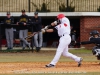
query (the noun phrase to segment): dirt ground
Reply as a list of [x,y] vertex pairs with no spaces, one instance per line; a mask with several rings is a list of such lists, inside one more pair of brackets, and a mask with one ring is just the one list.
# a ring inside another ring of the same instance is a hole
[[59,73],[57,72],[61,73],[65,72],[63,73],[73,72],[71,73],[78,72],[82,73],[91,72],[100,72],[100,66],[99,62],[82,62],[82,63],[81,67],[77,67],[77,63],[75,62],[58,62],[56,66],[53,68],[45,68],[45,65],[49,63],[47,62],[33,62],[21,63],[18,62],[14,63],[0,63],[0,74],[7,74],[5,73],[9,74],[13,74],[16,73],[14,74],[27,73],[55,73],[55,72]]

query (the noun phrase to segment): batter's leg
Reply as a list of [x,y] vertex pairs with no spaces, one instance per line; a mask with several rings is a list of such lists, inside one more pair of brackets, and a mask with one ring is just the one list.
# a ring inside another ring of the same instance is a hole
[[65,43],[65,38],[61,37],[63,38],[60,38],[58,47],[56,53],[56,54],[50,64],[56,65],[56,64],[58,61],[60,57],[63,52],[63,51],[66,47],[67,41],[70,41],[68,40],[67,39]]
[[67,45],[63,52],[63,56],[71,58],[77,62],[81,61],[80,60],[80,57],[77,56],[73,54],[68,52],[68,47]]

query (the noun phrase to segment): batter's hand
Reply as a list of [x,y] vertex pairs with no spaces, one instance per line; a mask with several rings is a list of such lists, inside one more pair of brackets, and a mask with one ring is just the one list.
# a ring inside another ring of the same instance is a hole
[[45,28],[41,29],[42,33],[45,33],[47,31],[44,29]]
[[55,21],[50,24],[53,26],[57,25],[57,21]]
[[45,25],[44,29],[48,29],[50,27],[46,26]]
[[52,22],[56,25],[57,25],[57,21]]

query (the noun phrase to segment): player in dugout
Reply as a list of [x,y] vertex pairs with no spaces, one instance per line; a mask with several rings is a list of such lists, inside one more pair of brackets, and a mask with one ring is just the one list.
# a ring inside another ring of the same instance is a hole
[[23,43],[23,48],[21,49],[25,50],[25,47],[28,46],[30,50],[30,42],[29,44],[25,38],[26,36],[27,38],[28,30],[27,23],[29,22],[29,18],[26,14],[24,8],[22,11],[22,15],[20,16],[18,21],[17,24],[17,25],[21,26],[19,28],[19,37],[20,39]]

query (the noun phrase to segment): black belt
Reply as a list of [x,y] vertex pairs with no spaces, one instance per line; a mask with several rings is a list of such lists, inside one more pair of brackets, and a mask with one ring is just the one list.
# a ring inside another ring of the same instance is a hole
[[60,36],[60,37],[64,36],[64,34]]
[[[62,37],[66,35],[68,34],[64,34],[59,37]],[[70,34],[69,33],[69,35],[70,35]]]

